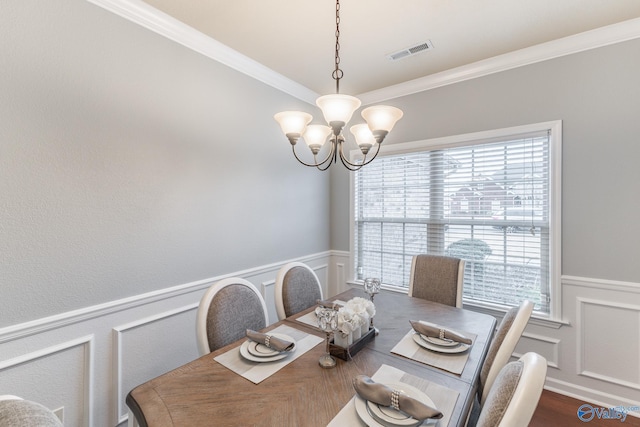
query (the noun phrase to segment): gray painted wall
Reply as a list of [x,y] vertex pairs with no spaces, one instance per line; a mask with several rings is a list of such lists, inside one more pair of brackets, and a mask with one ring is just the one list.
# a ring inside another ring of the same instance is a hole
[[256,266],[329,250],[329,176],[297,164],[290,153],[290,147],[272,116],[279,110],[308,107],[300,101],[234,71],[83,0],[55,1],[22,0],[0,2],[0,327],[60,313]]
[[[562,274],[640,283],[640,265],[638,261],[640,234],[640,145],[640,121],[637,116],[640,111],[640,39],[556,59],[396,99],[388,103],[404,109],[404,115],[384,144],[413,141],[554,120],[563,120],[563,163]],[[332,249],[349,251],[349,175],[337,170],[332,177],[331,191],[332,203]]]
[[[0,0],[0,345],[0,381],[7,391],[55,408],[65,407],[65,426],[122,425],[126,417],[125,395],[132,387],[196,357],[192,322],[204,282],[173,293],[174,286],[237,272],[260,286],[273,307],[273,283],[279,262],[301,257],[317,271],[328,286],[344,287],[349,245],[349,173],[339,166],[326,175],[299,165],[292,159],[290,148],[271,117],[278,111],[309,106],[82,0]],[[386,140],[390,144],[558,119],[564,121],[563,318],[569,323],[559,328],[530,323],[515,352],[537,351],[549,360],[548,387],[610,406],[638,403],[640,354],[621,334],[637,336],[640,301],[638,251],[640,200],[638,86],[640,41],[635,40],[389,101],[403,108],[406,115]],[[136,304],[122,303],[132,296]]]

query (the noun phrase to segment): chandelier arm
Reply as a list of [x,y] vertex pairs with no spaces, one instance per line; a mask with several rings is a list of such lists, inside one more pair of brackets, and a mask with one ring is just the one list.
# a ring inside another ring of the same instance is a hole
[[[329,159],[325,159],[326,165],[325,164],[323,168],[323,164],[321,163],[316,166],[317,169],[321,171],[325,171],[329,169],[333,162],[330,160],[331,161],[326,161]],[[315,159],[315,154],[314,157]]]
[[[318,168],[321,170],[326,170],[326,168],[324,169],[320,169],[321,166],[325,164],[326,162],[329,166],[331,163],[331,159],[335,149],[335,143],[332,147],[330,152],[325,159],[324,158],[321,162],[311,163],[307,163],[300,159],[295,150],[295,145],[292,145],[292,151],[296,160],[302,164],[309,167],[314,167]],[[314,154],[314,159],[316,159],[316,157]]]
[[[338,151],[336,148],[336,144],[334,144],[333,140],[329,140],[332,144],[332,146],[329,154],[324,160],[324,161],[316,166],[317,169],[321,171],[325,171],[329,169],[330,166],[334,163],[336,163],[336,159]],[[316,156],[314,153],[314,160]],[[325,164],[324,168],[323,164]]]
[[348,160],[344,154],[343,149],[342,143],[340,144],[339,155],[340,159],[344,167],[348,169],[350,171],[356,171],[360,169],[364,165],[369,163],[366,159],[366,155],[364,155],[364,160],[367,161],[361,164],[356,164],[352,163]]
[[354,172],[359,170],[365,164],[361,165],[354,165],[346,160],[341,154],[340,159],[344,167],[348,170]]
[[340,148],[340,157],[343,165],[351,170],[355,170],[348,167],[356,167],[358,169],[372,162],[377,156],[380,151],[381,143],[376,143],[377,147],[376,151],[373,157],[367,160],[367,154],[365,154],[363,158],[363,163],[357,164],[350,162],[344,154],[343,149],[341,144]]

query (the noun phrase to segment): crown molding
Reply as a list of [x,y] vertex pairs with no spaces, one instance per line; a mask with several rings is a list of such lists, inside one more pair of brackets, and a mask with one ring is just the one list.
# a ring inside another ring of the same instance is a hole
[[216,61],[301,100],[315,105],[315,100],[319,95],[306,87],[280,74],[185,24],[180,21],[140,0],[87,0],[87,1],[156,33]]
[[432,89],[536,63],[605,46],[630,40],[640,38],[640,18],[637,18],[533,46],[434,74],[377,90],[368,92],[358,95],[364,105],[375,103]]
[[[640,38],[640,18],[637,18],[530,47],[402,83],[357,95],[364,105],[376,103],[433,89],[516,68],[572,54],[634,39]],[[225,45],[139,0],[86,0],[92,3],[227,66],[292,96],[313,105],[319,94],[296,82],[241,54]]]

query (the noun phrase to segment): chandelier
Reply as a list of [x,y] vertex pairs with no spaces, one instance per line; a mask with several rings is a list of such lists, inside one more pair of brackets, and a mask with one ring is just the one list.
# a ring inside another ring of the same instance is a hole
[[[372,162],[378,154],[383,140],[403,114],[401,110],[395,107],[382,105],[372,106],[364,109],[361,114],[367,123],[352,125],[350,129],[363,156],[360,162],[352,163],[345,155],[344,150],[345,138],[343,134],[343,129],[350,120],[353,114],[361,105],[361,101],[355,97],[339,93],[339,84],[344,72],[339,68],[340,58],[339,54],[340,18],[340,1],[336,0],[335,65],[332,76],[336,83],[336,94],[320,96],[315,102],[321,110],[328,126],[316,124],[309,124],[313,118],[310,114],[298,111],[286,111],[275,114],[274,118],[280,125],[283,132],[290,142],[294,156],[303,165],[317,168],[323,171],[328,169],[339,157],[344,166],[351,171],[355,171]],[[308,163],[302,160],[296,152],[296,145],[300,137],[305,141],[313,156],[313,163]],[[318,160],[318,155],[328,139],[330,146],[328,154],[322,160]],[[375,150],[371,155],[374,144]]]

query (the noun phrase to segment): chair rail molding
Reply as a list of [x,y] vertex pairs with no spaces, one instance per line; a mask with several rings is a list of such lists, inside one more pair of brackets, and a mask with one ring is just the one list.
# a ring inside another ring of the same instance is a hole
[[[349,251],[329,250],[173,286],[0,329],[0,354],[5,354],[5,360],[0,359],[0,383],[15,382],[16,375],[40,375],[48,356],[60,354],[63,366],[56,366],[51,372],[53,382],[64,389],[55,402],[55,407],[65,406],[65,414],[74,415],[64,423],[70,427],[123,424],[129,414],[123,400],[130,387],[142,377],[159,375],[182,364],[184,359],[190,357],[191,344],[196,358],[195,331],[191,331],[191,318],[205,289],[217,281],[227,277],[242,277],[261,287],[266,300],[272,295],[277,271],[286,263],[297,261],[309,265],[327,285],[328,296],[353,285],[347,276],[353,273]],[[617,344],[612,339],[615,355],[601,345],[601,335],[608,327],[625,322],[625,328],[617,328],[617,333],[640,334],[640,283],[625,282],[564,275],[562,279],[562,310],[567,323],[551,324],[535,319],[530,321],[515,352],[515,358],[530,350],[546,356],[549,368],[546,387],[550,390],[607,407],[619,405],[631,406],[640,401],[640,345]],[[181,337],[168,346],[170,354],[154,359],[167,342],[167,334]],[[46,397],[46,390],[34,390],[34,398]],[[78,378],[74,381],[66,381],[66,372],[73,372]],[[84,357],[84,366],[71,365]],[[77,404],[67,400],[76,393]],[[502,313],[491,313],[500,319]],[[615,370],[622,366],[628,371]]]
[[322,260],[330,257],[330,250],[305,256],[225,274],[191,282],[138,295],[63,313],[18,324],[0,328],[0,345],[7,342],[86,321],[118,312],[132,309],[155,302],[171,299],[183,295],[203,291],[216,281],[231,277],[250,277],[269,273],[277,269],[285,263],[297,261],[307,263],[311,263],[317,260]]
[[577,286],[587,288],[601,289],[634,293],[636,294],[640,294],[640,283],[621,281],[592,278],[564,275],[562,277],[562,285]]

